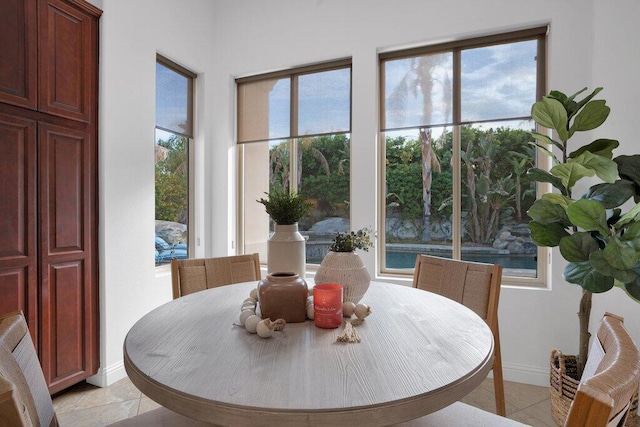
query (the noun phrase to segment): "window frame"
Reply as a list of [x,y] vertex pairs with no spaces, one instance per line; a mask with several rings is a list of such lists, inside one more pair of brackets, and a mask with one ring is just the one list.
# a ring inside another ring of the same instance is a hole
[[[236,88],[236,112],[237,180],[236,219],[237,223],[236,232],[237,247],[235,251],[239,254],[246,254],[245,233],[246,222],[245,215],[245,188],[246,184],[245,151],[245,144],[260,143],[275,141],[287,141],[291,158],[298,158],[298,143],[301,138],[312,138],[316,137],[347,134],[351,140],[352,128],[353,90],[353,79],[352,58],[348,57],[325,62],[310,64],[283,70],[235,78]],[[349,69],[349,126],[347,130],[335,132],[327,132],[299,135],[298,128],[298,77],[305,75],[326,72],[341,69]],[[242,130],[240,88],[241,84],[289,78],[291,82],[290,91],[290,102],[289,135],[283,136],[241,140]],[[296,167],[290,171],[290,183],[298,183],[298,172]],[[312,266],[308,271],[313,271],[318,264],[311,264],[307,263],[307,267]],[[261,255],[261,264],[266,264],[266,258]]]
[[[187,78],[187,113],[191,125],[189,131],[185,132],[178,132],[157,125],[157,119],[155,120],[154,131],[154,148],[157,143],[155,135],[157,130],[181,136],[186,139],[187,179],[187,187],[186,191],[187,197],[187,258],[193,258],[196,244],[195,217],[195,146],[196,112],[195,114],[197,74],[177,63],[156,52],[156,62],[176,73],[181,75]],[[155,264],[155,268],[167,268],[170,263]],[[154,192],[155,190],[155,178],[154,180]]]
[[[461,86],[461,54],[463,50],[526,41],[537,40],[536,100],[540,100],[546,93],[546,82],[547,66],[546,61],[548,25],[437,44],[378,53],[379,101],[378,154],[380,161],[378,167],[378,231],[378,249],[376,253],[379,276],[384,277],[407,278],[413,275],[414,269],[387,268],[386,263],[386,176],[386,140],[385,133],[390,131],[417,128],[413,126],[402,128],[383,128],[385,121],[385,63],[390,60],[404,59],[427,54],[453,53],[452,83],[452,122],[429,125],[425,128],[451,126],[453,137],[453,151],[451,160],[453,165],[453,210],[452,217],[458,220],[453,221],[452,258],[461,259],[461,201],[462,193],[460,148],[461,136],[460,127],[466,125],[501,120],[501,118],[466,122],[461,120],[462,91]],[[502,284],[539,288],[546,287],[551,251],[545,247],[537,247],[537,277],[507,276],[504,271]],[[548,158],[537,153],[536,160],[538,167],[547,169],[551,166]],[[539,195],[549,190],[549,185],[537,183],[535,194]],[[532,119],[528,116],[519,119]]]

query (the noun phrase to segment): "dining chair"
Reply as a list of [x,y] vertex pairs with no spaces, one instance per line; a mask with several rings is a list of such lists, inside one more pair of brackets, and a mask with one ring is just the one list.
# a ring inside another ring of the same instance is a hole
[[252,254],[209,258],[186,259],[182,260],[173,259],[171,264],[173,295],[174,299],[196,292],[219,286],[250,281],[256,281],[261,279],[259,256],[256,252]]
[[449,298],[468,307],[486,321],[494,336],[494,361],[492,366],[497,415],[506,416],[502,366],[498,322],[498,306],[502,273],[502,266],[495,264],[489,264],[456,260],[419,254],[417,255],[413,282],[413,287],[429,291]]
[[[596,335],[593,340],[582,378],[567,416],[565,427],[615,427],[625,425],[633,396],[637,392],[640,385],[640,352],[623,325],[623,318],[612,313],[605,313]],[[460,402],[457,402],[441,410],[418,419],[395,425],[396,427],[459,426],[493,427],[523,425],[510,419],[493,414]]]
[[[22,312],[13,312],[0,316],[0,426],[15,427],[49,426],[53,427],[59,425],[41,367],[25,320]],[[206,426],[206,424],[171,411],[165,408],[161,407],[119,422],[113,425],[125,427],[130,426]]]
[[629,412],[633,395],[638,392],[640,381],[640,352],[623,325],[623,318],[612,313],[605,313],[596,335],[593,340],[585,368],[574,399],[570,407],[565,424],[566,427],[591,426],[596,427],[624,425]]

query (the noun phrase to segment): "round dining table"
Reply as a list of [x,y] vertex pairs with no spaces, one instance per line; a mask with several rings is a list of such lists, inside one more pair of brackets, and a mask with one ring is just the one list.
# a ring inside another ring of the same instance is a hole
[[487,324],[475,313],[461,304],[436,294],[406,286],[373,281],[361,302],[371,306],[372,314],[354,327],[362,341],[358,343],[336,342],[345,325],[335,329],[320,329],[310,320],[300,323],[287,323],[283,330],[266,339],[250,333],[239,324],[240,307],[258,282],[249,282],[213,288],[176,299],[157,308],[140,319],[129,331],[124,341],[124,365],[130,380],[147,396],[168,409],[195,419],[223,426],[384,426],[415,419],[443,408],[459,400],[479,385],[491,369],[493,358],[493,336]]

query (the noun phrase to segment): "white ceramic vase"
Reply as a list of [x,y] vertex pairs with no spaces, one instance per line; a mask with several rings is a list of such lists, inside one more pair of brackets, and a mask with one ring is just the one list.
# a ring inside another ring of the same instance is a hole
[[267,265],[269,274],[276,272],[292,272],[298,274],[300,278],[305,278],[306,270],[306,255],[305,240],[298,230],[298,223],[288,225],[275,225],[274,232],[268,241],[268,254]]
[[315,284],[330,283],[339,284],[343,286],[343,300],[352,302],[356,304],[360,301],[370,285],[371,277],[366,268],[362,260],[356,252],[337,252],[329,251],[323,260],[315,275]]

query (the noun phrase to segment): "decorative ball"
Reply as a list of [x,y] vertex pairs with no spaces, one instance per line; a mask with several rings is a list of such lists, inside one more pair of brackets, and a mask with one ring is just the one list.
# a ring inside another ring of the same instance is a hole
[[254,314],[250,316],[245,320],[244,325],[245,329],[249,332],[253,334],[257,333],[257,326],[262,320],[259,316]]

